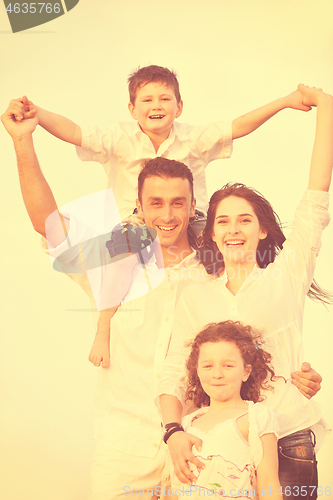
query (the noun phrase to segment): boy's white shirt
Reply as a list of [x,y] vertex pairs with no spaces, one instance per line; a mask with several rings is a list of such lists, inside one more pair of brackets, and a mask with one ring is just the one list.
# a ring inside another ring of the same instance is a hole
[[144,161],[161,156],[173,160],[180,161],[189,167],[194,177],[194,191],[198,209],[207,212],[208,198],[205,173],[205,168],[211,161],[230,157],[232,152],[232,123],[220,121],[203,126],[192,126],[185,123],[174,122],[168,138],[162,143],[157,152],[148,136],[141,130],[137,122],[122,122],[105,129],[100,129],[96,127],[82,127],[82,146],[77,148],[77,153],[80,159],[86,161],[96,161],[102,164],[108,176],[107,187],[112,187],[117,203],[119,212],[122,219],[128,217],[133,211],[137,194],[137,179],[143,165]]

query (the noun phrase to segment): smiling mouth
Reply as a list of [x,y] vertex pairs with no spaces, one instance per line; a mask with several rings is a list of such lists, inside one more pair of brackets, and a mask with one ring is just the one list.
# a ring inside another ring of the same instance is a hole
[[150,119],[155,120],[159,120],[163,118],[164,118],[165,115],[152,115],[154,116],[149,116]]
[[233,241],[229,241],[225,242],[226,246],[228,247],[232,247],[243,246],[245,242],[241,240],[235,240]]
[[178,225],[173,225],[175,226],[157,226],[160,231],[165,232],[170,232],[174,230],[177,226]]

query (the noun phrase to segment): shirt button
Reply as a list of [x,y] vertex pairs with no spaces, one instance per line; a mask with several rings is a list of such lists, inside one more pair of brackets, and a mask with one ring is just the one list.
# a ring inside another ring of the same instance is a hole
[[165,318],[166,323],[168,320],[169,322],[169,318]]

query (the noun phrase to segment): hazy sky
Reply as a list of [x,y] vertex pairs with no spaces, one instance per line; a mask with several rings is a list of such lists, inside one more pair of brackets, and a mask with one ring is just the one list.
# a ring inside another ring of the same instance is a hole
[[[185,109],[179,121],[200,124],[221,119],[231,119],[294,90],[299,82],[320,87],[333,94],[332,48],[333,44],[333,1],[287,0],[204,0],[141,0],[80,0],[79,4],[67,14],[49,23],[24,32],[12,34],[4,6],[0,6],[0,39],[1,47],[0,110],[4,112],[10,99],[26,94],[34,103],[69,117],[79,124],[107,125],[131,119],[127,109],[127,75],[140,65],[156,64],[177,70]],[[9,500],[77,500],[85,498],[93,446],[92,431],[93,402],[97,371],[87,360],[95,328],[88,301],[73,282],[52,270],[48,257],[41,252],[38,237],[31,227],[20,196],[15,156],[9,136],[0,127],[2,240],[2,304],[0,350],[0,381],[2,404],[0,415],[0,468],[5,472],[0,484],[0,497]],[[315,126],[315,110],[308,113],[285,110],[252,135],[235,141],[232,159],[213,162],[207,169],[209,194],[229,180],[243,182],[260,190],[270,201],[283,222],[290,224],[296,206],[306,186]],[[36,150],[45,175],[60,205],[105,187],[106,179],[100,164],[79,162],[74,147],[60,142],[41,129],[35,132]],[[307,301],[304,328],[305,357],[323,376],[322,392],[316,398],[323,404],[325,417],[333,425],[332,386],[332,311]],[[332,229],[330,225],[325,232],[316,274],[320,285],[332,289]],[[333,487],[331,468],[333,441],[331,437],[319,453],[320,485]]]

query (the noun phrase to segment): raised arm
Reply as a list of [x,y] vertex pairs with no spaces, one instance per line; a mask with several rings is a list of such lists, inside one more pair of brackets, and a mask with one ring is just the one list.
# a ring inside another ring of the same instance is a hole
[[58,245],[65,240],[66,236],[65,232],[67,229],[65,226],[64,219],[59,215],[56,203],[52,192],[41,171],[34,148],[33,143],[32,135],[38,123],[38,119],[36,113],[31,109],[30,118],[22,120],[14,118],[19,116],[21,108],[17,100],[12,100],[6,112],[0,117],[6,129],[11,136],[14,144],[17,160],[20,184],[23,198],[28,214],[35,230],[46,238],[45,221],[53,213],[52,228],[47,234],[48,241],[54,246]]
[[23,96],[21,100],[24,109],[33,109],[37,112],[39,125],[56,137],[64,141],[77,146],[81,146],[82,138],[81,128],[72,121],[60,115],[53,113],[33,104],[32,102],[28,100],[26,96]]
[[315,138],[311,162],[308,189],[315,190],[328,191],[330,186],[331,180],[333,161],[333,96],[326,94],[320,89],[312,88],[300,84],[298,88],[302,95],[303,102],[305,105],[317,107],[317,118]]
[[236,118],[232,123],[232,138],[236,139],[247,135],[255,130],[281,110],[288,108],[305,111],[311,110],[311,105],[304,104],[300,90],[299,89],[284,97],[280,98],[255,110]]

